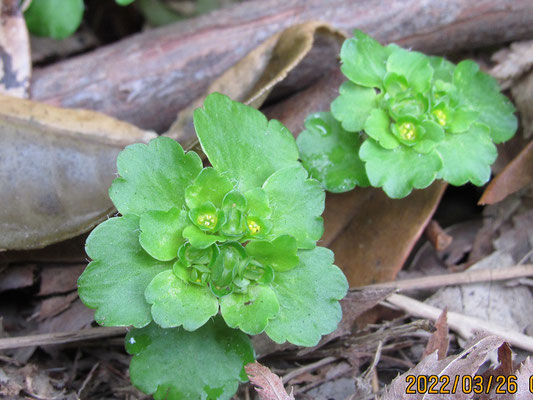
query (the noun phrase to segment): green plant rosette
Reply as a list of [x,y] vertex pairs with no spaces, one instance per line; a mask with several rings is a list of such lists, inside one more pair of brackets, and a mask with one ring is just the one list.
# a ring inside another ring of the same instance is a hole
[[[356,30],[353,38],[346,40],[341,49],[342,72],[349,79],[340,88],[340,96],[331,104],[331,112],[312,115],[298,139],[302,161],[313,177],[320,180],[328,191],[344,192],[357,185],[380,187],[392,198],[406,197],[413,189],[426,188],[438,177],[454,185],[462,185],[468,182],[482,186],[490,177],[490,165],[495,161],[497,154],[495,145],[511,138],[518,127],[512,103],[500,92],[497,82],[479,69],[478,65],[468,60],[455,65],[440,57],[431,57],[415,51],[409,51],[393,44],[384,46],[364,33]],[[321,134],[316,126],[327,126],[330,134]]]
[[[221,351],[217,362],[202,362],[204,386],[183,384],[187,389],[180,388],[176,377],[196,382],[200,379],[190,357],[175,355],[179,361],[171,362],[165,351],[173,340],[198,343],[197,335],[213,335],[213,318],[218,331],[242,344],[248,340],[245,334],[254,335],[264,332],[277,343],[289,342],[304,346],[315,346],[322,335],[333,332],[341,318],[340,300],[346,293],[348,284],[340,269],[333,265],[333,252],[315,245],[323,233],[322,213],[324,209],[325,194],[319,182],[311,178],[298,160],[298,150],[292,134],[277,120],[268,121],[261,112],[216,93],[208,96],[202,109],[195,110],[194,123],[200,143],[212,166],[204,168],[197,153],[184,151],[176,141],[165,137],[154,139],[148,144],[133,144],[120,153],[117,162],[119,176],[108,191],[121,216],[109,219],[95,228],[87,240],[86,249],[92,261],[78,280],[80,298],[89,307],[95,309],[95,321],[104,326],[134,326],[139,335],[148,337],[151,345],[130,352],[135,355],[132,367],[132,381],[145,392],[169,399],[196,398],[230,398],[236,389],[246,357],[234,358],[234,371],[221,377],[215,370],[226,354]],[[164,368],[163,360],[172,364],[184,362],[183,367],[163,374],[157,386],[141,376],[151,362],[156,370]],[[156,344],[161,339],[167,344]]]

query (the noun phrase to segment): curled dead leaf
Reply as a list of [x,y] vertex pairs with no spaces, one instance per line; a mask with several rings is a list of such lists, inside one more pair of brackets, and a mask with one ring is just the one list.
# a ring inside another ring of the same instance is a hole
[[[274,88],[288,77],[291,72],[297,68],[309,68],[309,64],[312,60],[312,50],[316,42],[327,43],[328,52],[320,51],[323,58],[319,68],[325,72],[328,66],[337,65],[337,56],[345,36],[322,22],[307,22],[290,27],[281,32],[274,35],[261,44],[210,84],[204,95],[195,100],[186,108],[180,112],[178,118],[165,134],[183,143],[186,148],[193,146],[196,141],[192,120],[192,114],[195,109],[201,106],[206,95],[213,92],[219,92],[227,95],[233,99],[259,108]],[[316,74],[316,62],[313,66]]]
[[107,191],[116,173],[115,159],[125,145],[136,142],[146,142],[156,135],[99,113],[90,111],[62,109],[40,103],[0,95],[0,135],[2,139],[0,154],[0,249],[24,249],[37,248],[72,237],[87,231],[114,211]]
[[288,394],[285,389],[282,381],[280,377],[273,373],[266,367],[257,362],[253,362],[245,366],[245,370],[251,382],[259,396],[260,400],[294,400],[294,396],[292,394]]

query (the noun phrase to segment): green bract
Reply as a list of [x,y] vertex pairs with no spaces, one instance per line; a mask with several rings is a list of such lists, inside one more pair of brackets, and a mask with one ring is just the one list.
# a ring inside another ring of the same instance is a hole
[[[268,121],[261,112],[218,94],[212,94],[205,99],[204,108],[195,111],[194,121],[200,143],[212,166],[204,168],[195,152],[186,152],[172,139],[160,137],[147,144],[131,145],[121,152],[117,161],[119,176],[110,187],[110,196],[122,216],[110,219],[96,228],[87,239],[87,252],[93,260],[79,279],[79,295],[86,305],[94,309],[97,322],[103,325],[133,326],[137,328],[127,338],[127,350],[134,355],[131,370],[132,380],[144,391],[166,399],[199,398],[229,398],[235,391],[244,364],[251,356],[247,335],[264,332],[278,343],[289,341],[297,345],[314,346],[322,336],[334,330],[341,318],[340,299],[345,295],[348,284],[342,272],[334,265],[332,251],[315,245],[323,233],[322,215],[326,195],[319,182],[309,178],[307,172],[298,161],[298,150],[291,133],[277,120]],[[226,347],[238,343],[243,350],[228,351]],[[195,357],[200,359],[201,366],[193,364]]]
[[471,182],[477,185],[485,184],[490,176],[490,165],[496,160],[497,152],[494,144],[511,139],[517,128],[517,121],[514,115],[514,108],[508,99],[501,94],[495,80],[486,74],[472,61],[462,61],[457,66],[441,58],[403,49],[393,44],[384,46],[360,31],[355,31],[354,37],[345,41],[341,51],[342,71],[349,80],[340,87],[340,96],[331,104],[331,113],[313,114],[308,118],[305,131],[299,136],[298,141],[303,164],[315,178],[319,179],[327,190],[334,192],[345,192],[356,185],[382,187],[391,198],[405,197],[415,188],[426,188],[437,178],[441,178],[456,186]]

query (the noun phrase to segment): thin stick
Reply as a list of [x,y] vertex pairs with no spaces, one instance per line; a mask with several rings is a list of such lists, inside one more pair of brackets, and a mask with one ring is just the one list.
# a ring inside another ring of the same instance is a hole
[[285,375],[282,379],[283,383],[286,383],[292,379],[307,372],[309,372],[331,363],[337,360],[339,358],[330,356],[311,364],[303,366],[292,371]]
[[[511,344],[518,347],[533,353],[533,337],[514,331],[506,327],[502,327],[497,325],[480,319],[455,312],[448,311],[447,315],[449,327],[465,339],[471,338],[476,332],[483,331],[499,336]],[[391,294],[382,304],[399,308],[412,315],[421,318],[430,319],[435,321],[441,314],[442,310],[424,303],[402,295],[396,294]]]
[[33,335],[0,339],[0,350],[10,349],[34,346],[49,345],[54,345],[67,343],[86,340],[91,340],[108,337],[124,335],[127,331],[127,329],[123,327],[98,327],[75,331]]
[[85,388],[89,382],[92,378],[94,374],[94,373],[99,366],[100,364],[100,362],[98,362],[94,364],[89,373],[83,382],[80,388],[77,393],[78,398],[80,398],[82,392]]
[[464,284],[505,280],[533,276],[533,264],[525,264],[523,265],[497,269],[486,269],[439,275],[381,283],[352,289],[352,290],[396,288],[399,291],[419,289],[425,289],[446,286]]

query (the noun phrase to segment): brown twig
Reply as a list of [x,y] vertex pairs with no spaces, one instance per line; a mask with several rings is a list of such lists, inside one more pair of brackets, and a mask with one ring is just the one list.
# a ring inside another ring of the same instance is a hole
[[376,284],[351,289],[356,290],[378,289],[395,288],[399,291],[403,291],[421,289],[425,289],[455,285],[506,280],[533,276],[533,264],[526,264],[507,268],[484,270],[476,270],[456,273],[430,276],[426,277],[402,280]]
[[[447,317],[448,319],[448,326],[462,337],[468,339],[475,335],[476,332],[484,331],[501,337],[511,344],[518,347],[533,353],[533,337],[512,330],[507,327],[502,327],[490,322],[474,317],[455,312],[448,311]],[[395,294],[391,294],[383,304],[390,307],[402,309],[409,314],[416,317],[428,319],[436,321],[442,312],[442,310],[406,296]]]
[[98,362],[96,363],[95,363],[89,372],[87,376],[84,380],[82,384],[77,393],[78,398],[80,398],[82,392],[85,388],[92,378],[97,368],[99,367],[100,363]]
[[34,346],[51,345],[55,345],[86,340],[91,340],[108,337],[123,335],[127,332],[127,329],[123,327],[98,327],[75,331],[33,335],[0,339],[0,350],[10,349]]
[[314,363],[303,366],[296,369],[283,376],[282,380],[285,384],[292,379],[305,373],[313,371],[321,367],[331,363],[339,359],[336,357],[327,357]]

